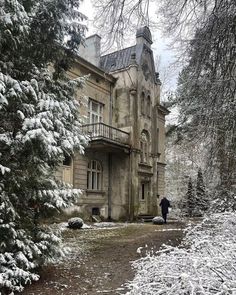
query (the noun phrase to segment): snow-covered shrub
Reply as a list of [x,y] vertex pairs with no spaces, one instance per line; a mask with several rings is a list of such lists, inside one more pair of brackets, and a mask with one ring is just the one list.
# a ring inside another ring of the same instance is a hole
[[164,223],[164,219],[162,217],[158,216],[157,216],[152,219],[152,223],[158,225],[162,225]]
[[219,189],[219,190],[215,196],[215,197],[211,202],[210,212],[219,212],[232,211],[236,211],[236,194],[232,192],[226,191],[228,190],[223,190],[223,191]]
[[78,217],[75,217],[68,220],[68,227],[74,229],[80,229],[82,227],[84,223],[82,219]]
[[186,237],[180,247],[163,246],[161,250],[155,253],[151,253],[133,263],[133,267],[137,270],[134,280],[129,283],[127,295],[150,294],[161,295],[183,295],[187,294],[198,295],[209,295],[213,294],[222,295],[236,294],[236,213],[222,213],[213,215],[204,219],[202,223],[192,228],[188,228]]

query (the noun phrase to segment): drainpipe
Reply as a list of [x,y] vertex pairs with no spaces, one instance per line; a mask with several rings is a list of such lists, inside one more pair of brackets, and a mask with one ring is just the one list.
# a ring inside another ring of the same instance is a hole
[[108,153],[108,220],[111,220],[111,200],[112,190],[111,192],[112,186],[112,154],[110,153]]
[[[112,207],[111,203],[112,193],[112,154],[110,153],[108,153],[108,220],[111,220],[111,215]],[[112,87],[111,82],[110,84],[110,90],[109,107],[109,125],[112,126],[113,107]]]
[[130,147],[129,156],[129,170],[128,179],[129,177],[128,182],[128,217],[129,221],[132,221],[131,211],[132,199],[132,185],[133,185],[131,173],[132,173],[132,151]]
[[113,110],[113,106],[112,91],[112,86],[110,82],[110,100],[109,115],[109,124],[111,127],[112,124],[112,120]]

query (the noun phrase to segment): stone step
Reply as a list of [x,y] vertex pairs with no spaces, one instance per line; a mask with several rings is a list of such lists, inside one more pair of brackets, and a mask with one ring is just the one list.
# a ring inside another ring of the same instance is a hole
[[151,215],[147,215],[141,214],[138,216],[138,219],[142,220],[144,222],[152,222],[152,219],[155,217]]

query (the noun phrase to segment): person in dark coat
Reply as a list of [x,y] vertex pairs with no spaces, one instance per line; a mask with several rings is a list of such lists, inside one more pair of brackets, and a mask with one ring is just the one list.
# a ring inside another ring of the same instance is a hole
[[169,200],[165,197],[163,197],[159,205],[161,206],[162,216],[164,220],[164,223],[167,223],[167,215],[169,212],[170,203]]

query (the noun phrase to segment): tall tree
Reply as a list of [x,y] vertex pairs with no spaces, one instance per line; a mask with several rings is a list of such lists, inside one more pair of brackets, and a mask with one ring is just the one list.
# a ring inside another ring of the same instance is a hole
[[197,179],[196,190],[197,208],[198,212],[202,215],[203,213],[209,209],[209,198],[206,192],[205,186],[203,178],[203,176],[201,168],[198,169]]
[[0,289],[3,295],[9,291],[22,290],[24,284],[38,278],[32,271],[41,264],[58,258],[62,253],[59,246],[60,240],[57,235],[44,226],[40,224],[40,219],[54,211],[67,206],[77,198],[79,192],[64,187],[53,178],[55,168],[62,162],[64,155],[73,155],[75,148],[82,152],[85,139],[81,133],[81,123],[79,111],[79,103],[76,99],[76,89],[84,82],[82,78],[71,81],[67,79],[65,73],[70,67],[74,55],[82,37],[84,28],[80,23],[83,16],[78,12],[79,2],[75,0],[14,0],[8,0],[0,2]]
[[213,11],[205,20],[201,27],[196,32],[194,38],[190,43],[188,64],[183,70],[180,76],[176,102],[180,109],[179,123],[183,132],[187,133],[190,140],[197,140],[203,142],[208,148],[208,152],[209,166],[218,172],[219,177],[217,185],[231,191],[234,187],[234,175],[236,167],[236,158],[235,154],[236,142],[236,81],[236,51],[235,44],[236,28],[235,23],[236,5],[235,1],[216,1]]
[[194,215],[196,202],[196,198],[194,189],[191,177],[189,177],[187,192],[183,198],[182,199],[180,203],[181,215],[191,217],[195,216]]

